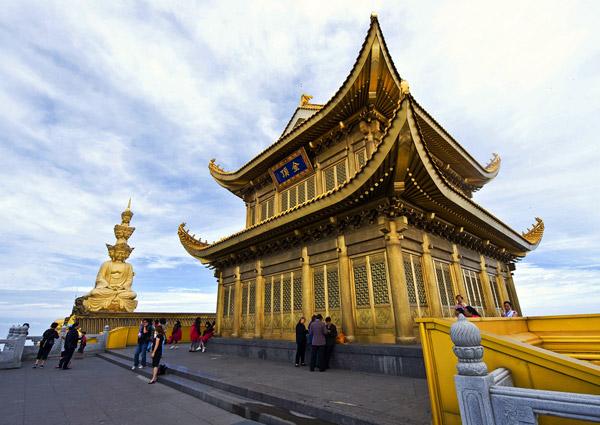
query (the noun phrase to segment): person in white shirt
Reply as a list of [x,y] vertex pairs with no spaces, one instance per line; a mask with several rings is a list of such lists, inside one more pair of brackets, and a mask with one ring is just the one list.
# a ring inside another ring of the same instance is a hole
[[514,310],[513,311],[512,304],[508,301],[503,302],[503,307],[504,311],[502,313],[502,317],[506,317],[509,318],[514,317],[518,317],[518,313]]

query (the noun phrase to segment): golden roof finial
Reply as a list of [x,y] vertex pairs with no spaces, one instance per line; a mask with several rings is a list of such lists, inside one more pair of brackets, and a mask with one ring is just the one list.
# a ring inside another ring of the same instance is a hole
[[485,168],[484,168],[486,172],[490,173],[494,173],[495,172],[500,168],[501,162],[501,158],[497,153],[493,153],[493,156],[489,163],[487,164]]
[[376,12],[372,12],[371,15],[371,20],[377,20],[378,18],[378,14]]
[[535,217],[536,222],[531,229],[528,229],[527,232],[523,232],[522,235],[525,240],[531,244],[536,245],[541,241],[545,228],[544,223],[542,219],[538,217]]
[[306,94],[303,93],[301,96],[299,106],[301,107],[306,105],[310,103],[310,101],[313,97],[313,96]]
[[127,211],[129,211],[131,207],[131,198],[130,196],[126,210]]
[[408,81],[404,80],[401,80],[400,85],[401,94],[403,95],[407,95],[410,94],[410,87]]

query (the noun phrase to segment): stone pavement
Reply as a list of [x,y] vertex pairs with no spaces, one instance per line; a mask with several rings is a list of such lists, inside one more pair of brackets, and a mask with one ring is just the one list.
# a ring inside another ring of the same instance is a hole
[[74,360],[72,370],[63,371],[54,368],[56,361],[52,358],[45,369],[31,369],[32,362],[24,362],[23,367],[19,369],[0,371],[0,397],[2,408],[0,416],[0,425],[141,425],[158,424],[247,425],[256,423],[163,385],[147,385],[148,380],[96,357],[89,357],[79,360]]
[[[288,408],[309,414],[309,407],[313,406],[351,418],[356,418],[356,423],[397,424],[431,424],[431,413],[426,380],[422,379],[331,369],[323,373],[316,371],[311,373],[307,367],[296,368],[291,364],[210,353],[210,345],[206,353],[190,353],[184,344],[177,350],[165,350],[164,362],[184,373],[188,372],[210,385],[267,403],[280,404],[290,401]],[[112,350],[112,353],[132,359],[133,347],[121,350]],[[306,410],[298,409],[297,406],[307,406]],[[235,391],[246,388],[248,392]]]

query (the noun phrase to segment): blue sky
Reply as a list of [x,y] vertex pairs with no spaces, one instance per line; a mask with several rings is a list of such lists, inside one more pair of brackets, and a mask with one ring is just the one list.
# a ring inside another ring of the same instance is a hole
[[0,13],[0,320],[5,325],[29,320],[40,333],[50,320],[68,314],[74,298],[92,289],[99,264],[107,259],[105,244],[114,242],[112,228],[131,195],[135,232],[129,243],[136,248],[130,259],[136,272],[133,289],[139,293],[139,311],[214,311],[217,287],[211,272],[192,259],[179,244],[176,229],[184,220],[195,234],[212,241],[243,228],[245,214],[241,201],[214,183],[207,170],[210,158],[233,171],[278,138],[304,91],[314,96],[313,102],[324,103],[334,94],[351,69],[367,30],[371,11],[376,11],[397,68],[419,102],[483,164],[497,151],[503,159],[500,175],[475,196],[475,200],[517,230],[524,230],[540,215],[547,225],[541,246],[518,265],[515,280],[525,314],[597,312],[600,301],[600,170],[600,102],[600,4],[596,2],[545,2],[355,2],[214,2],[86,2],[75,5],[62,2],[5,3]]

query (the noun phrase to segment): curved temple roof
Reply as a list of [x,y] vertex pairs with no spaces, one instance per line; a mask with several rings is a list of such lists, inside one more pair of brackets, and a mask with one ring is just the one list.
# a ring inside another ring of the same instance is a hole
[[184,224],[180,225],[178,232],[182,245],[192,256],[206,262],[238,249],[260,242],[267,231],[272,236],[303,224],[316,217],[326,217],[368,197],[391,186],[392,180],[402,182],[405,188],[402,198],[436,214],[441,218],[464,228],[479,237],[487,238],[517,256],[523,256],[539,244],[544,228],[541,218],[528,233],[519,234],[470,199],[471,192],[477,190],[496,176],[500,167],[500,158],[496,153],[488,165],[483,166],[468,154],[413,98],[405,81],[401,79],[390,57],[376,17],[372,16],[369,30],[358,57],[349,75],[334,96],[324,106],[316,105],[314,114],[284,133],[281,138],[235,172],[226,172],[212,160],[209,165],[210,173],[220,185],[238,195],[285,155],[316,140],[325,133],[372,104],[387,123],[378,146],[365,165],[350,180],[333,190],[210,245],[189,235]]
[[[297,148],[314,140],[367,104],[374,103],[377,110],[389,114],[400,97],[401,79],[389,54],[376,16],[372,15],[369,30],[358,56],[350,73],[340,88],[325,105],[313,105],[307,102],[311,98],[307,96],[306,103],[300,105],[280,138],[236,171],[228,172],[216,164],[216,160],[210,160],[209,169],[214,179],[222,186],[240,196],[240,190],[250,184],[279,159]],[[498,172],[500,161],[499,157],[495,158],[492,165],[484,166],[479,163],[432,118],[421,106],[417,104],[418,119],[425,133],[432,152],[448,166],[477,189],[495,177]],[[310,105],[315,112],[298,125],[290,129],[291,123],[298,110]],[[301,102],[305,100],[304,95]]]

